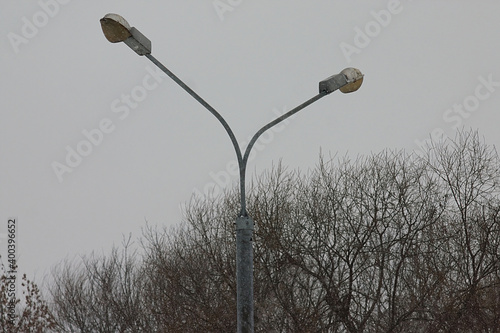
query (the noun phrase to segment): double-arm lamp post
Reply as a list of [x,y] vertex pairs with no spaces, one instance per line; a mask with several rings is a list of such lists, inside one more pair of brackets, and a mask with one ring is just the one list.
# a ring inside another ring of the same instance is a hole
[[222,116],[210,105],[169,70],[151,55],[151,41],[135,28],[130,26],[124,18],[116,14],[108,14],[100,20],[102,29],[106,38],[112,43],[123,42],[133,49],[136,53],[149,59],[217,118],[224,128],[229,136],[236,152],[240,174],[240,195],[241,209],[236,219],[236,258],[237,292],[237,326],[238,332],[254,332],[253,291],[253,253],[252,242],[254,226],[253,220],[247,215],[245,192],[245,177],[247,161],[251,150],[257,139],[267,130],[296,113],[307,106],[338,89],[344,93],[354,92],[362,85],[363,75],[357,68],[347,68],[338,74],[332,76],[320,82],[318,94],[264,126],[253,136],[243,155],[232,130]]

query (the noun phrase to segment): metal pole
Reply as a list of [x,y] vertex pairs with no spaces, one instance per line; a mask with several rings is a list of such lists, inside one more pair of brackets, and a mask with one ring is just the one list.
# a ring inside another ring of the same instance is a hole
[[237,333],[254,333],[254,328],[253,284],[253,247],[252,243],[253,239],[254,221],[248,216],[241,216],[236,219],[236,261],[237,289]]

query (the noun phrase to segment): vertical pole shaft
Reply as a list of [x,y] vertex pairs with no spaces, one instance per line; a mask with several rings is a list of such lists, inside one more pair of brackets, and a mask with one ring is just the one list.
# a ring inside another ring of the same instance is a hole
[[254,222],[249,216],[239,216],[236,220],[236,262],[237,284],[237,333],[254,333],[254,328],[253,292],[253,248],[252,244],[253,238]]

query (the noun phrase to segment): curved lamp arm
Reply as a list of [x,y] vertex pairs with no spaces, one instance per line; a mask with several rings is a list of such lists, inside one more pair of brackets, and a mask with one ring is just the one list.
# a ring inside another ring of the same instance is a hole
[[[259,137],[266,131],[276,125],[283,121],[304,108],[323,97],[327,94],[319,92],[320,93],[298,106],[279,117],[269,123],[261,128],[252,138],[248,144],[245,151],[240,169],[240,192],[245,194],[245,175],[246,167],[251,150]],[[246,216],[246,201],[244,195],[241,199],[241,212],[242,216]]]
[[201,104],[218,119],[228,134],[235,149],[237,157],[239,163],[241,163],[242,157],[241,151],[235,136],[233,132],[228,124],[218,111],[217,111],[208,103],[195,92],[180,79],[150,54],[146,54],[146,57],[151,60],[151,61],[171,78],[180,86]]
[[218,111],[217,111],[181,80],[150,54],[145,55],[149,59],[195,99],[217,118],[224,128],[229,136],[236,153],[240,172],[240,196],[241,210],[239,216],[247,216],[246,210],[245,187],[245,173],[248,156],[244,159],[242,156],[241,150],[236,138],[232,130],[228,124]]

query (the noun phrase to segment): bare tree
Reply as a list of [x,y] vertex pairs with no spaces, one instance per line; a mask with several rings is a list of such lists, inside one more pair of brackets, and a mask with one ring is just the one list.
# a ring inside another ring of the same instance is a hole
[[488,146],[481,141],[477,132],[461,131],[453,142],[441,142],[432,145],[427,157],[428,164],[439,178],[442,190],[449,199],[446,206],[446,232],[449,236],[442,249],[449,259],[449,270],[446,275],[445,285],[449,286],[438,304],[440,308],[447,311],[435,311],[437,316],[435,325],[436,329],[448,331],[491,332],[500,332],[499,319],[498,294],[500,283],[498,276],[500,265],[499,237],[500,185],[500,162],[497,153],[493,147]]
[[132,245],[129,239],[125,241],[121,252],[115,247],[109,256],[96,256],[95,254],[85,257],[78,263],[65,262],[56,267],[53,272],[54,279],[50,288],[52,298],[53,312],[59,324],[59,331],[64,332],[154,332],[149,325],[147,314],[148,301],[143,298],[143,279],[140,271],[141,265],[137,258],[137,253],[131,250]]
[[[402,152],[384,152],[363,158],[320,160],[317,166],[305,174],[287,170],[280,165],[255,180],[248,194],[248,209],[256,224],[254,255],[255,331],[264,332],[499,332],[500,322],[500,212],[499,163],[496,151],[479,140],[476,132],[461,132],[455,141],[434,144],[424,158]],[[147,226],[141,240],[141,256],[115,250],[110,256],[86,257],[80,266],[68,264],[56,272],[52,292],[56,317],[66,332],[231,332],[236,330],[235,242],[234,222],[238,207],[236,189],[215,198],[195,199],[187,206],[183,223],[175,228],[158,229]]]

